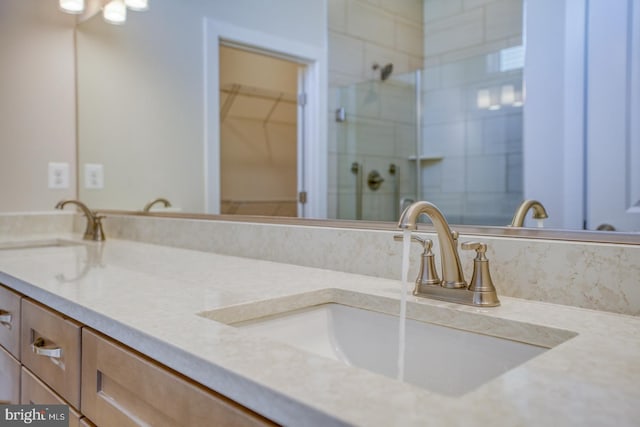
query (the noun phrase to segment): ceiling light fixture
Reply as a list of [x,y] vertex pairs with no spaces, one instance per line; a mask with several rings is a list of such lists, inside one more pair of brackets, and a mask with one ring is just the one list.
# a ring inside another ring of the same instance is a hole
[[63,12],[73,14],[80,14],[84,12],[85,8],[85,0],[59,0],[59,7]]
[[103,11],[103,18],[106,22],[111,24],[118,25],[124,24],[126,20],[127,10],[126,6],[123,0],[112,0],[104,6]]
[[134,11],[145,11],[149,9],[149,4],[148,0],[125,0],[125,3],[128,8]]
[[127,8],[136,11],[145,11],[149,9],[149,0],[61,0],[57,0],[61,11],[72,14],[83,14],[80,20],[84,21],[90,19],[102,9],[103,20],[108,23],[116,25],[121,25],[125,23],[127,18]]

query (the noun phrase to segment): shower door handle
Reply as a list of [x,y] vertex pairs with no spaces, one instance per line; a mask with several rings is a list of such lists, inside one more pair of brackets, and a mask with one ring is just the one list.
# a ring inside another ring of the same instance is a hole
[[390,163],[388,173],[394,177],[393,194],[393,198],[395,207],[394,212],[394,219],[398,219],[403,209],[399,209],[399,205],[401,202],[399,197],[400,191],[399,171],[399,167],[393,163]]
[[355,174],[356,176],[355,188],[356,192],[355,209],[356,207],[356,220],[362,220],[363,184],[363,177],[362,166],[357,162],[353,162],[351,166],[351,172]]

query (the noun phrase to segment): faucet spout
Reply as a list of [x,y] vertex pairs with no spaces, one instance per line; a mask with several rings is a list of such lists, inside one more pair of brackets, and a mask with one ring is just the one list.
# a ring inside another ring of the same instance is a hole
[[62,210],[67,204],[71,204],[75,205],[81,209],[87,219],[87,224],[83,238],[86,240],[93,240],[100,241],[104,240],[104,234],[102,230],[101,217],[96,216],[84,203],[76,200],[62,200],[56,204],[55,208]]
[[160,204],[159,203],[164,205],[164,207],[170,207],[172,206],[169,200],[165,198],[159,197],[153,200],[152,200],[146,204],[143,208],[143,212],[150,212],[151,208],[156,204]]
[[408,206],[402,213],[398,223],[398,228],[414,230],[417,229],[417,222],[420,215],[424,214],[429,217],[437,233],[440,249],[443,280],[441,286],[447,288],[466,288],[467,286],[463,273],[457,247],[457,241],[458,233],[451,230],[442,212],[432,203],[425,201],[419,201]]
[[548,218],[548,215],[543,205],[538,201],[529,199],[522,202],[517,209],[510,225],[512,227],[523,227],[526,215],[531,208],[533,212],[532,218],[539,220]]

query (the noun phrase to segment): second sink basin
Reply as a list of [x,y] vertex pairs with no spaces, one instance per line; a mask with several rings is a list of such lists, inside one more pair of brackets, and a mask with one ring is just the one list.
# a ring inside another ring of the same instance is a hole
[[[348,292],[334,290],[332,298],[319,298],[330,300],[316,305],[307,301],[308,306],[246,320],[238,319],[238,314],[249,319],[251,312],[271,312],[268,301],[256,303],[238,307],[237,313],[230,309],[205,313],[201,315],[294,347],[312,353],[394,378],[398,377],[398,355],[399,317],[389,314],[339,303],[339,295],[348,296]],[[534,330],[526,331],[526,324],[504,321],[498,327],[506,331],[510,322],[515,335],[524,333],[532,338],[527,342],[526,337],[508,339],[447,327],[407,318],[406,328],[404,381],[445,395],[458,396],[466,393],[549,349],[549,348],[576,335],[568,331],[562,331],[530,325]],[[368,297],[369,304],[378,307],[384,306],[384,302]],[[287,305],[275,299],[272,304],[280,309]],[[534,336],[552,337],[546,342]],[[495,318],[490,319],[491,327],[495,328]],[[426,306],[421,308],[427,310],[439,308]],[[470,313],[461,313],[461,318]]]

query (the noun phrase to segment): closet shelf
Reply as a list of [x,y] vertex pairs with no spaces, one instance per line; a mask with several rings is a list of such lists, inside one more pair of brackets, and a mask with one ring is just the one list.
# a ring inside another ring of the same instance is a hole
[[234,83],[221,85],[220,92],[228,95],[220,109],[221,122],[223,122],[227,116],[238,96],[265,100],[269,100],[274,102],[264,120],[264,124],[268,123],[275,110],[280,103],[285,103],[297,105],[297,95],[288,93],[281,92]]

